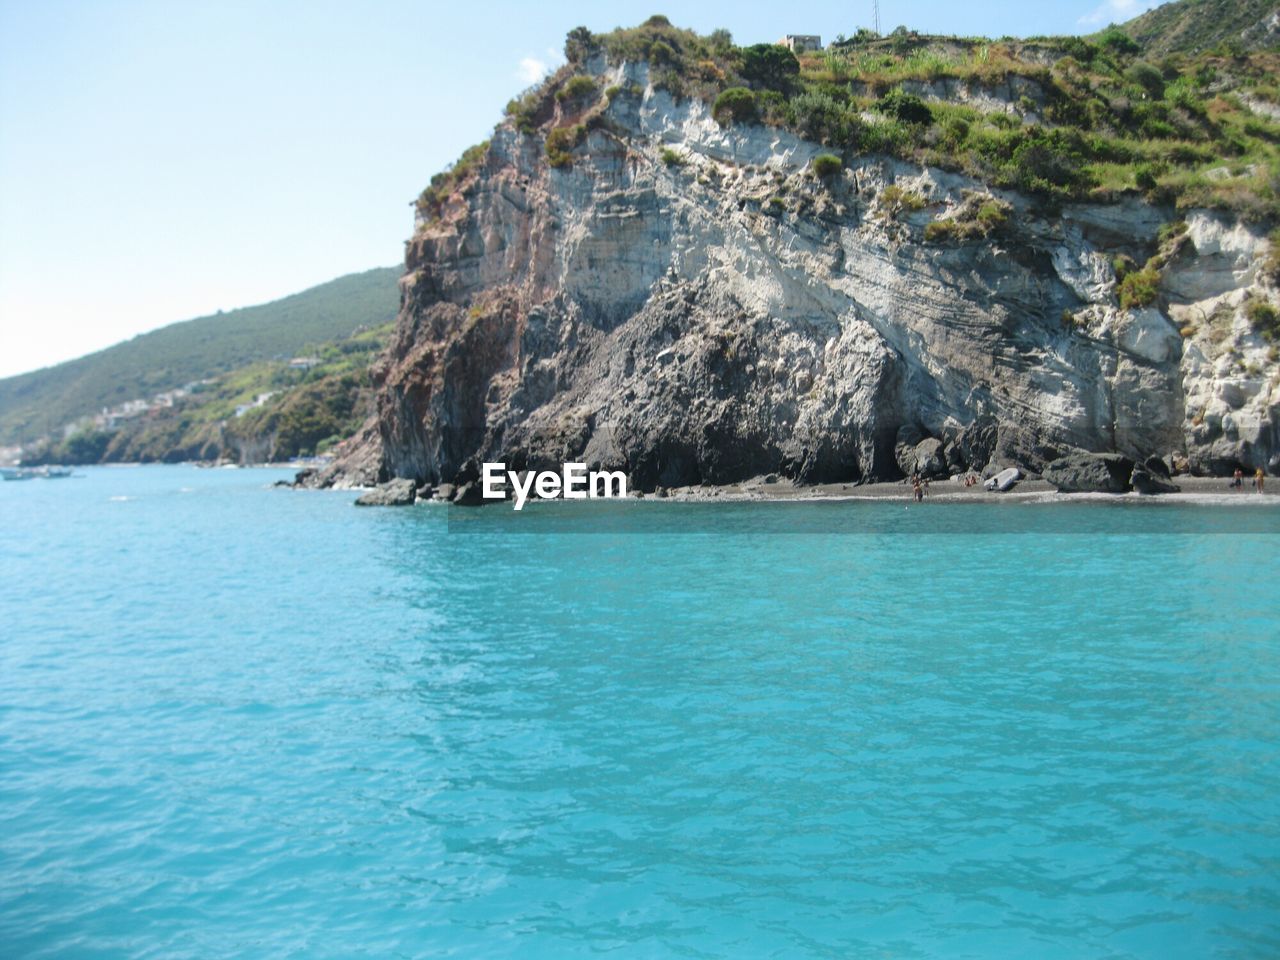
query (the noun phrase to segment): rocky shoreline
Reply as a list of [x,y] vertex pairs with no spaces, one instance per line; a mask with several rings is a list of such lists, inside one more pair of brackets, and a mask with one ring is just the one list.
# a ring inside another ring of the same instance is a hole
[[[1092,499],[1184,502],[1190,500],[1203,502],[1207,496],[1226,502],[1259,502],[1280,503],[1280,482],[1274,482],[1259,495],[1249,479],[1240,489],[1230,487],[1228,477],[1176,476],[1176,489],[1156,495],[1133,490],[1114,492],[1101,490],[1065,492],[1044,478],[1022,479],[1009,491],[987,490],[980,482],[966,486],[961,477],[930,481],[923,503],[1026,501],[1073,499]],[[670,488],[660,487],[653,492],[631,491],[630,498],[669,500],[675,502],[809,501],[838,500],[915,500],[911,481],[855,483],[798,484],[773,474],[733,484],[703,484]],[[479,499],[474,490],[447,484],[415,488],[411,481],[397,480],[364,490],[355,503],[362,506],[407,506],[422,500],[466,506],[497,505],[506,502]]]

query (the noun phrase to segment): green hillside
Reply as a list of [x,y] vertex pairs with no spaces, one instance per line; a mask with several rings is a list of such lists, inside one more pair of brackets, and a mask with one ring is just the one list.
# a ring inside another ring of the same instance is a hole
[[214,461],[257,463],[323,454],[354,433],[374,410],[369,367],[393,333],[393,322],[306,350],[314,366],[295,370],[286,360],[260,361],[205,380],[192,392],[113,423],[81,421],[77,431],[62,441],[56,436],[24,449],[22,461],[26,465]]
[[398,308],[398,267],[385,267],[345,276],[273,302],[177,323],[90,355],[49,368],[0,380],[0,444],[35,439],[87,414],[258,362],[295,356],[310,347],[349,336],[357,328],[381,327],[394,318]]
[[1223,44],[1245,50],[1276,49],[1277,30],[1269,28],[1267,21],[1280,11],[1280,3],[1275,0],[1180,0],[1162,5],[1123,24],[1120,29],[1138,42],[1149,55],[1161,56],[1176,53],[1201,53]]

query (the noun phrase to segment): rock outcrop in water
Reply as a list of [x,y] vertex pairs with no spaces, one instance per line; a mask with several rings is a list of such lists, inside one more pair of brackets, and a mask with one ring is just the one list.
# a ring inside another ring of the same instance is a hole
[[[408,241],[397,334],[375,371],[379,415],[319,483],[359,486],[399,476],[428,483],[475,481],[482,461],[503,461],[512,469],[550,469],[569,459],[628,472],[633,488],[728,482],[773,472],[804,482],[893,479],[915,463],[936,476],[998,463],[1036,471],[1073,450],[1108,452],[1139,462],[1158,454],[1196,472],[1223,473],[1239,464],[1280,470],[1280,383],[1273,351],[1246,318],[1251,305],[1278,299],[1262,265],[1270,246],[1262,230],[1208,210],[1188,213],[1183,231],[1158,235],[1173,214],[1134,198],[1116,204],[1051,206],[959,175],[881,157],[857,157],[832,176],[817,177],[812,162],[825,149],[774,127],[720,126],[705,103],[655,88],[648,63],[608,63],[598,55],[584,67],[611,96],[557,103],[545,126],[576,130],[561,166],[549,164],[543,136],[505,121],[441,211]],[[1120,309],[1114,261],[1122,255],[1139,264],[1159,256],[1162,295],[1151,307]],[[986,207],[984,230],[950,230]]]

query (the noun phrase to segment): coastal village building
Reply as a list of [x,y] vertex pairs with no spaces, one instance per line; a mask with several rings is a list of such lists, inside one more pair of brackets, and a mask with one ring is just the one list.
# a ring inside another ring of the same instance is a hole
[[820,35],[787,35],[778,41],[779,45],[786,47],[794,53],[798,55],[806,52],[819,51],[823,49]]

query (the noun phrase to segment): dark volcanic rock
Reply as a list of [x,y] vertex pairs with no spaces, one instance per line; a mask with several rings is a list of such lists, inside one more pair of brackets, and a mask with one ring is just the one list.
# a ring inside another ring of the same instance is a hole
[[1169,467],[1161,457],[1154,456],[1150,456],[1143,462],[1142,467],[1146,472],[1155,477],[1166,481],[1171,478],[1171,472]]
[[969,467],[980,470],[989,463],[995,449],[999,424],[993,416],[984,415],[977,418],[962,431],[956,442],[960,455]]
[[1165,477],[1160,477],[1145,466],[1135,466],[1130,477],[1130,486],[1139,493],[1151,495],[1155,494],[1176,493],[1180,491],[1180,487]]
[[961,447],[956,440],[945,444],[943,448],[943,454],[946,464],[946,468],[949,475],[964,473],[968,468],[969,464],[964,457]]
[[923,477],[934,479],[943,478],[948,476],[947,464],[943,452],[943,445],[940,440],[933,438],[927,438],[919,442],[915,448],[915,469]]
[[416,498],[416,489],[414,481],[409,479],[396,479],[382,484],[358,498],[354,503],[358,506],[401,506],[412,505]]
[[911,476],[916,470],[916,447],[925,437],[924,433],[915,424],[907,424],[899,428],[896,433],[894,445],[894,459],[899,471],[905,476]]
[[458,487],[452,503],[462,506],[480,506],[488,502],[484,499],[481,484],[477,481],[470,481]]
[[1084,452],[1075,452],[1059,458],[1048,464],[1044,469],[1044,478],[1056,487],[1059,492],[1097,492],[1120,493],[1127,492],[1134,467],[1133,461],[1119,454],[1099,454]]

